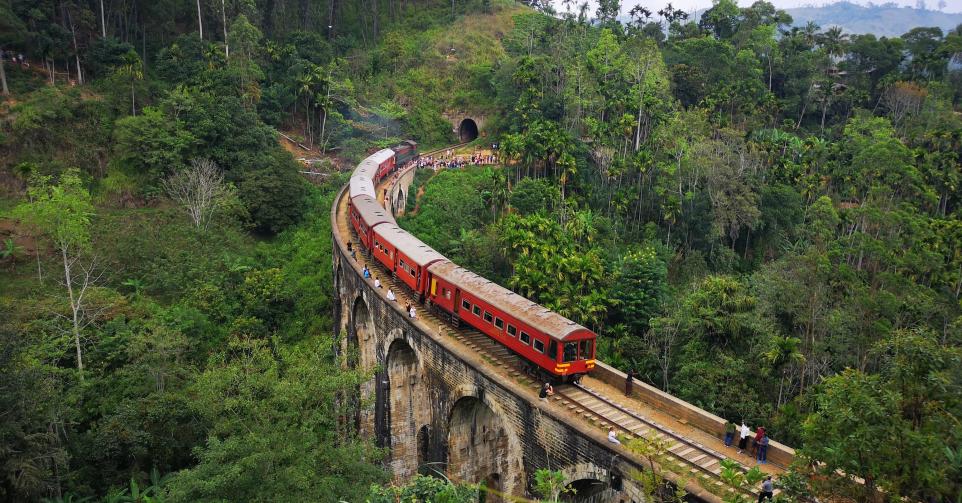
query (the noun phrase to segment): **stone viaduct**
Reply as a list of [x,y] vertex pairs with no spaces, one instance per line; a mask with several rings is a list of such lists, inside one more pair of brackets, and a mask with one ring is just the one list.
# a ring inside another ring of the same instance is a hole
[[[535,471],[544,467],[563,472],[567,483],[578,490],[575,501],[642,503],[646,499],[632,475],[648,466],[641,458],[613,449],[602,429],[563,416],[563,412],[538,399],[535,390],[495,373],[485,371],[485,360],[447,334],[432,333],[427,324],[408,318],[397,302],[388,302],[381,291],[362,278],[359,262],[351,259],[338,226],[338,201],[332,210],[334,286],[336,290],[335,314],[336,328],[347,335],[340,349],[346,351],[348,364],[375,371],[374,377],[360,386],[361,402],[373,405],[362,408],[358,423],[362,434],[375,439],[378,445],[389,449],[389,466],[400,480],[434,470],[456,480],[481,484],[509,496],[533,496]],[[694,501],[714,501],[713,495],[690,485],[688,489]],[[501,501],[490,492],[485,501]]]

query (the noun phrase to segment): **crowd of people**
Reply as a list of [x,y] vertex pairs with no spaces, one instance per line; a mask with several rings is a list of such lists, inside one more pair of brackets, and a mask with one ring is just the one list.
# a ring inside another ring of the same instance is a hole
[[456,155],[450,149],[440,156],[423,156],[417,159],[417,168],[431,168],[436,171],[443,168],[458,169],[470,165],[476,166],[497,164],[498,160],[497,155],[477,151],[469,155]]

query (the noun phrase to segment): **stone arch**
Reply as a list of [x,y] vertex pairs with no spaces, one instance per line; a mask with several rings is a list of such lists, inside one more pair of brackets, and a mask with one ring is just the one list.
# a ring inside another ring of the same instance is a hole
[[561,499],[567,502],[590,503],[600,503],[612,501],[613,497],[616,492],[612,490],[608,482],[596,479],[586,478],[572,481],[565,486],[575,492],[566,494]]
[[482,490],[479,496],[479,503],[494,503],[504,501],[502,482],[502,476],[498,473],[491,473],[481,481],[481,486]]
[[479,136],[479,127],[473,118],[464,118],[459,124],[458,129],[458,133],[460,141],[463,142],[471,141],[475,139]]
[[399,187],[397,196],[395,200],[394,208],[396,212],[402,209],[405,205],[405,196],[404,189],[400,188]]
[[347,334],[346,363],[348,368],[356,368],[363,363],[362,353],[360,345],[361,341],[366,341],[375,335],[375,326],[372,315],[364,298],[359,295],[354,301],[351,312],[351,323]]
[[[447,475],[454,480],[473,483],[497,480],[498,490],[510,494],[521,492],[514,489],[520,487],[517,476],[521,471],[521,448],[507,432],[505,426],[504,416],[493,410],[487,401],[477,396],[469,395],[460,398],[455,402],[448,417],[447,452]],[[497,496],[490,493],[487,501],[500,501]]]
[[385,394],[384,402],[387,406],[384,412],[385,419],[380,442],[384,447],[390,447],[393,472],[403,479],[413,475],[417,469],[415,452],[417,448],[415,410],[417,404],[415,387],[418,379],[419,362],[416,353],[404,338],[400,337],[392,339],[385,358],[383,384]]
[[620,480],[620,475],[591,463],[584,462],[569,466],[561,470],[565,477],[566,486],[575,489],[576,493],[563,496],[562,501],[585,503],[600,503],[614,501],[621,501],[618,497],[627,496],[632,500],[637,495],[624,493],[624,489],[619,483],[617,488],[612,485],[612,475],[616,475]]
[[430,474],[435,473],[438,468],[430,466],[437,460],[431,460],[431,431],[429,425],[422,425],[417,434],[416,439],[418,473],[425,474]]

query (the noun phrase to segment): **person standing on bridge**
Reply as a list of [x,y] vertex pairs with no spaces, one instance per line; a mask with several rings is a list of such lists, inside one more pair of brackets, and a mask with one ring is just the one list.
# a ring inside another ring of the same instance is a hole
[[765,435],[765,429],[763,426],[759,426],[756,430],[755,436],[752,442],[752,456],[754,457],[758,455],[759,447],[761,440]]
[[761,489],[758,500],[759,503],[765,500],[773,500],[773,489],[774,489],[771,474],[764,479],[761,485]]
[[625,395],[630,397],[632,393],[633,387],[633,381],[636,375],[635,371],[632,369],[627,372],[625,383]]
[[736,430],[736,425],[730,421],[726,421],[725,426],[725,433],[724,442],[726,447],[731,447],[733,440]]
[[770,442],[769,438],[767,434],[763,434],[762,438],[758,442],[758,450],[757,459],[759,463],[763,464],[767,464],[767,450]]
[[743,419],[739,430],[740,436],[740,440],[738,446],[738,454],[742,453],[746,449],[748,438],[750,434],[750,430]]

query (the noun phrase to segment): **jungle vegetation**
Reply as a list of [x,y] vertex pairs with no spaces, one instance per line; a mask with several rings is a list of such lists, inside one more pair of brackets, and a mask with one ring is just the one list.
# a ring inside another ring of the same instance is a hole
[[[744,7],[720,0],[696,24],[669,4],[655,12],[639,7],[623,23],[618,0],[602,0],[596,12],[567,1],[557,13],[548,2],[495,0],[417,1],[192,0],[0,0],[0,49],[27,58],[29,67],[3,59],[0,141],[0,501],[404,500],[425,497],[454,502],[477,498],[477,489],[426,478],[391,487],[380,450],[350,429],[355,403],[345,399],[368,374],[343,368],[332,348],[329,208],[348,168],[368,151],[410,136],[426,148],[455,142],[445,111],[484,111],[490,119],[479,147],[498,142],[505,166],[442,172],[424,182],[418,212],[401,223],[451,258],[600,332],[601,358],[720,416],[766,426],[774,439],[796,447],[802,460],[785,482],[785,498],[844,494],[857,501],[886,496],[945,502],[962,493],[962,305],[962,166],[962,29],[917,28],[899,37],[855,35],[816,26],[792,27],[790,17],[763,0]],[[276,130],[311,148],[328,176],[308,184]],[[189,195],[200,186],[216,195],[200,204]]]

